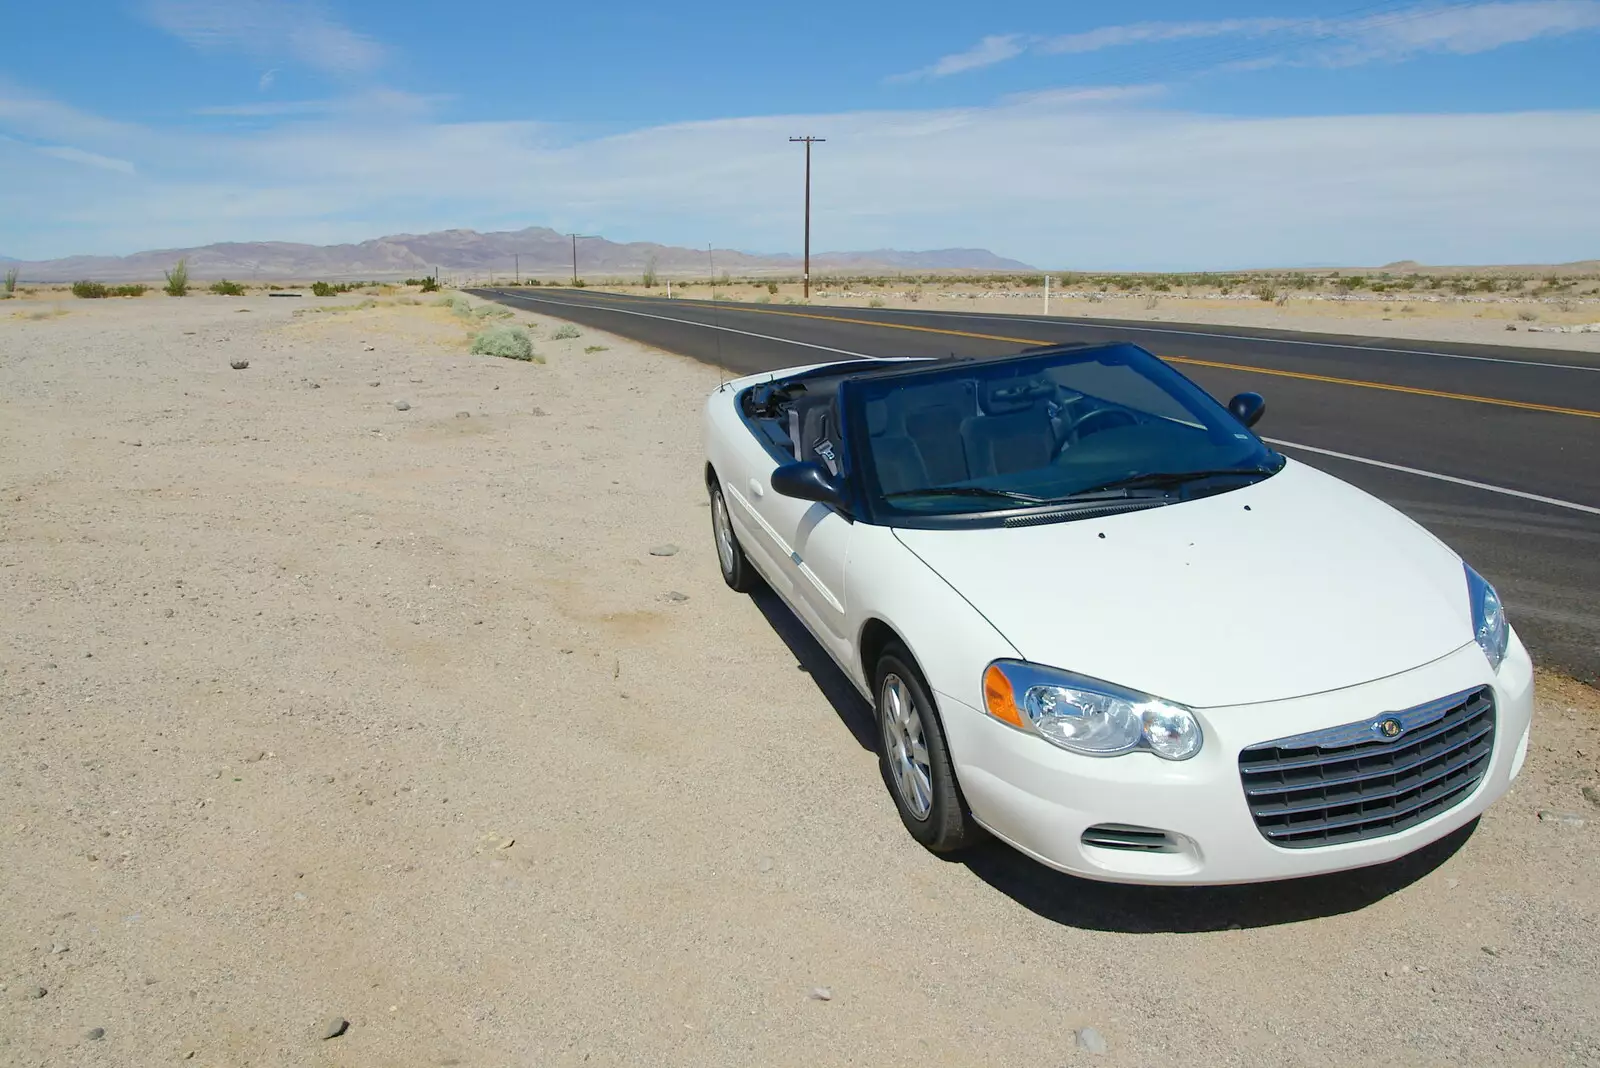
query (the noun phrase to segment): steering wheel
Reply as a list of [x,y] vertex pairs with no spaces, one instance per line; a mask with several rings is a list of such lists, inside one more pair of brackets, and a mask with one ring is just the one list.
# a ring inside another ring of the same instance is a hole
[[1057,451],[1057,457],[1069,445],[1075,443],[1092,434],[1122,426],[1136,425],[1138,421],[1133,415],[1124,410],[1116,408],[1098,408],[1082,416],[1071,425]]

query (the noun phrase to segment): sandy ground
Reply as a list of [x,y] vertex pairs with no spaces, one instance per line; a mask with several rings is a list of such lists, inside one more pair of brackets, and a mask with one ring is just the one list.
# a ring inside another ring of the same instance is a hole
[[[1385,299],[1367,293],[1359,299],[1314,299],[1292,295],[1283,303],[1200,295],[1188,297],[1176,291],[1168,294],[1112,296],[1096,299],[1057,294],[1050,299],[1049,316],[1060,318],[1094,318],[1249,327],[1390,338],[1521,346],[1600,352],[1600,331],[1574,333],[1550,329],[1600,324],[1600,299],[1591,296],[1542,300],[1514,300],[1482,297]],[[813,287],[811,304],[1045,316],[1043,289],[1007,290],[931,284],[920,288],[851,289],[820,285]],[[716,287],[717,298],[744,303],[797,303],[802,300],[800,285],[779,285],[777,294],[769,294],[764,286],[736,283]],[[701,282],[686,289],[675,285],[673,296],[700,300],[710,299],[712,288]],[[666,294],[666,288],[648,291],[638,286],[590,287],[624,293]]]
[[[1393,868],[1272,887],[1170,892],[1099,886],[1057,876],[996,845],[955,863],[931,857],[905,836],[877,774],[863,707],[781,607],[725,590],[710,545],[695,415],[716,371],[598,333],[552,342],[553,321],[529,316],[545,365],[467,355],[463,323],[440,308],[403,305],[292,314],[312,300],[198,298],[82,303],[65,316],[0,322],[0,1065],[559,1065],[1600,1064],[1600,812],[1580,791],[1600,784],[1600,699],[1577,684],[1542,678],[1534,745],[1521,781],[1471,834]],[[1084,1027],[1104,1036],[1104,1056],[1077,1048]],[[340,1038],[321,1038],[330,1017],[349,1021]]]

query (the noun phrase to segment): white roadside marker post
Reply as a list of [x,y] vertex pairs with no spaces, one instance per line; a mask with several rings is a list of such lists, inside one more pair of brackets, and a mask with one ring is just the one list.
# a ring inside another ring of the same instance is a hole
[[1047,274],[1044,280],[1044,315],[1049,316],[1051,277]]

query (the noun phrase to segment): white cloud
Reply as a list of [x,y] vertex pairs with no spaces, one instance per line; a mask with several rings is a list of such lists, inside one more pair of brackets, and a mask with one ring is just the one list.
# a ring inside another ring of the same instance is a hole
[[991,66],[1016,57],[1025,51],[1030,39],[1018,34],[986,36],[971,48],[963,52],[946,55],[927,67],[903,74],[892,76],[889,81],[911,81],[926,78],[938,78]]
[[1150,22],[1100,28],[1086,32],[1039,39],[1037,46],[1039,51],[1052,54],[1076,54],[1141,43],[1160,42],[1227,36],[1258,36],[1304,25],[1309,20],[1277,18],[1255,18],[1206,21],[1174,22]]
[[327,74],[347,77],[369,74],[381,65],[386,50],[375,41],[332,20],[310,0],[148,0],[145,9],[151,22],[201,51],[240,52],[260,58],[293,61]]
[[1421,52],[1474,54],[1546,37],[1600,29],[1600,0],[1525,0],[1521,2],[1490,3],[1423,9],[1391,16],[1375,16],[1337,25],[1334,35],[1348,38],[1346,42],[1318,52],[1317,58],[1334,65],[1348,65],[1380,59],[1400,59]]
[[802,127],[829,139],[814,155],[815,248],[979,246],[1047,267],[1167,269],[1334,262],[1543,262],[1584,258],[1600,245],[1600,217],[1593,209],[1592,175],[1600,172],[1600,111],[1469,115],[1373,115],[1255,119],[1185,113],[1149,103],[1153,87],[1105,87],[1033,93],[985,107],[736,118],[660,126],[599,138],[532,121],[450,123],[400,108],[381,121],[344,111],[218,132],[141,131],[129,150],[80,139],[83,149],[136,162],[134,176],[91,167],[47,169],[29,145],[0,141],[0,246],[15,256],[44,257],[245,240],[334,242],[457,226],[492,229],[541,224],[628,239],[780,250],[799,246],[799,159],[786,137]]
[[1111,48],[1209,38],[1247,38],[1278,42],[1279,54],[1222,63],[1221,69],[1246,70],[1285,65],[1349,66],[1381,60],[1401,60],[1422,53],[1474,54],[1541,38],[1600,29],[1600,0],[1508,0],[1496,2],[1417,7],[1387,14],[1348,19],[1290,18],[1277,17],[1173,22],[1147,22],[1103,27],[1084,32],[1051,37],[1013,34],[985,38],[970,50],[946,56],[927,67],[890,80],[943,77],[993,66],[1028,53],[1051,55],[1092,53]]
[[37,151],[47,156],[62,160],[129,175],[135,174],[134,165],[128,161],[102,155],[68,146],[51,146],[40,146]]
[[268,90],[275,82],[278,70],[274,68],[263,72],[258,80],[258,90],[264,92]]

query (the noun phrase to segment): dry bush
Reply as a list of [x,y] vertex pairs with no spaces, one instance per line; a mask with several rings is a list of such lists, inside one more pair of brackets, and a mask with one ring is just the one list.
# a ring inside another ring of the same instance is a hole
[[526,362],[544,362],[535,355],[530,337],[522,327],[504,323],[493,323],[473,338],[470,351],[475,354],[484,354]]
[[167,282],[164,290],[169,296],[182,297],[187,295],[189,287],[189,278],[186,258],[183,258],[170,270],[164,272]]

